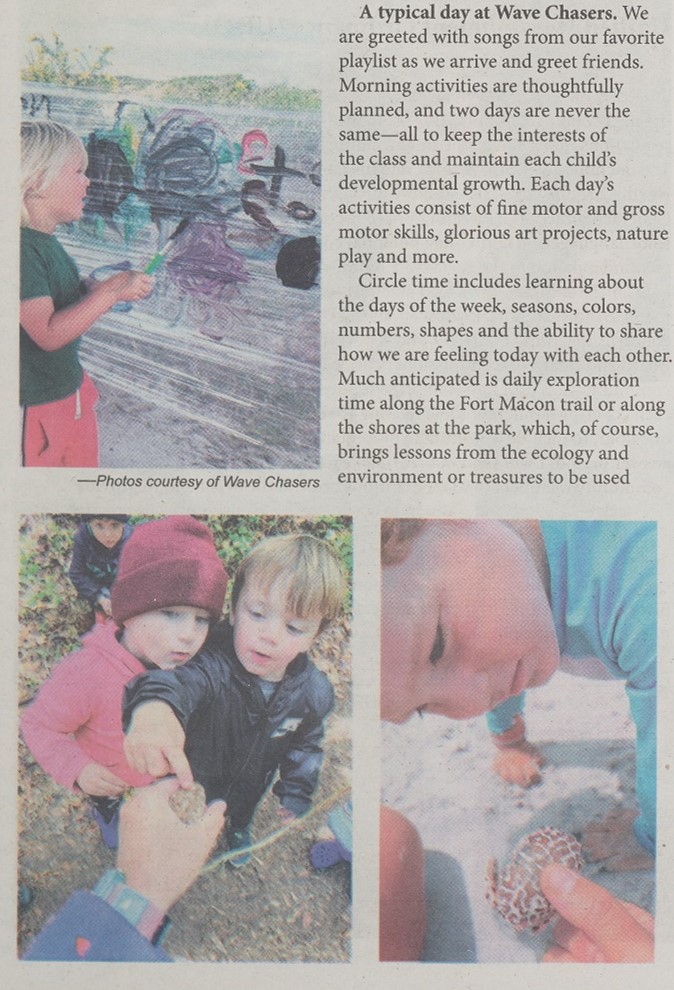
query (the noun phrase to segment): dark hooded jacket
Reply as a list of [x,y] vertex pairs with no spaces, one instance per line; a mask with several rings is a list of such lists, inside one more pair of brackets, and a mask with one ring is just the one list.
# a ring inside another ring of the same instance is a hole
[[121,552],[132,533],[134,527],[127,522],[124,526],[122,537],[114,547],[108,549],[94,537],[87,522],[83,522],[77,529],[74,539],[72,560],[69,571],[69,576],[80,597],[95,605],[101,593],[108,595],[116,577]]
[[302,652],[290,663],[270,700],[265,700],[258,677],[247,672],[236,658],[230,624],[222,622],[213,632],[200,654],[183,666],[170,671],[152,671],[133,680],[126,688],[123,721],[126,732],[136,706],[155,699],[169,704],[186,733],[185,751],[196,780],[205,787],[207,800],[225,799],[232,824],[236,829],[248,825],[257,804],[279,770],[273,791],[287,810],[298,816],[308,811],[322,764],[323,721],[334,705],[334,692],[328,679]]

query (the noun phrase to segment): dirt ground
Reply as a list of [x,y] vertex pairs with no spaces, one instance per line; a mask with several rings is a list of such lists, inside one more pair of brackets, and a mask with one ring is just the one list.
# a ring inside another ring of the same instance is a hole
[[[383,732],[383,801],[406,815],[419,830],[425,850],[443,855],[446,876],[451,876],[455,888],[443,891],[438,903],[440,918],[431,918],[439,931],[438,944],[452,943],[452,933],[441,929],[464,927],[460,941],[463,951],[472,944],[473,957],[462,961],[491,962],[534,962],[540,959],[550,938],[550,932],[517,935],[491,908],[485,898],[487,861],[494,856],[503,864],[516,841],[533,830],[549,825],[579,836],[587,823],[599,820],[614,808],[635,808],[634,782],[635,764],[634,732],[622,681],[595,681],[559,672],[543,687],[527,692],[527,736],[541,749],[546,761],[540,784],[528,790],[504,782],[492,772],[493,747],[483,718],[459,722],[431,715],[400,726],[385,725]],[[599,864],[587,863],[582,872],[620,897],[653,911],[655,887],[654,871],[607,873]]]
[[[224,863],[201,877],[171,912],[173,924],[163,945],[172,956],[188,960],[215,961],[348,961],[350,954],[350,866],[344,862],[320,872],[310,865],[309,850],[330,809],[348,796],[351,758],[349,625],[345,620],[325,632],[314,649],[314,661],[329,675],[337,696],[336,708],[328,720],[324,745],[325,761],[314,805],[322,808],[255,854],[250,863],[236,870]],[[114,854],[104,846],[97,827],[89,816],[86,800],[53,783],[35,762],[23,743],[19,742],[18,819],[19,882],[29,885],[34,895],[33,903],[18,915],[18,954],[74,889],[91,889],[103,871],[114,865]],[[34,675],[39,663],[33,643],[42,648],[40,626],[26,621],[22,629],[23,674]],[[267,795],[259,806],[253,823],[254,837],[258,841],[278,829],[275,796]],[[20,710],[29,700],[25,677],[20,678]]]
[[246,444],[235,437],[228,437],[203,425],[194,422],[167,408],[160,409],[145,398],[130,395],[107,383],[99,384],[100,398],[97,408],[100,450],[100,465],[104,468],[128,468],[139,464],[148,469],[211,467],[229,467],[235,463],[240,467],[263,468],[271,465],[258,462],[259,458]]

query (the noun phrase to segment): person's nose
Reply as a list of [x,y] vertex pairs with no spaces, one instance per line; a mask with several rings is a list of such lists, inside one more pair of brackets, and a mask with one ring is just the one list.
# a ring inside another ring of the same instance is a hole
[[186,616],[183,621],[179,624],[179,628],[178,633],[180,641],[187,644],[191,643],[197,637],[198,633],[197,620],[192,617]]
[[273,617],[269,617],[263,624],[261,632],[262,634],[262,639],[265,643],[274,644],[278,641],[280,630],[280,621]]

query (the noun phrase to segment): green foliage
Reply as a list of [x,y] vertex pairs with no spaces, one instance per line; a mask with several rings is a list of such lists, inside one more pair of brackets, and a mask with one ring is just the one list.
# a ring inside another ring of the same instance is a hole
[[[22,79],[28,82],[44,83],[66,87],[83,87],[106,91],[151,90],[153,99],[201,104],[295,111],[320,109],[320,93],[314,89],[307,90],[281,84],[260,88],[254,81],[244,78],[241,74],[199,75],[173,78],[164,82],[157,82],[138,77],[114,76],[107,72],[113,50],[112,46],[104,46],[91,56],[78,49],[68,49],[58,33],[52,32],[51,36],[35,35],[29,39],[32,49],[21,72]],[[125,146],[125,152],[132,162],[133,156]]]
[[253,94],[251,101],[252,105],[262,108],[298,111],[299,110],[308,110],[312,111],[320,109],[321,104],[319,91],[314,89],[307,90],[288,86],[284,84],[257,89]]
[[317,90],[306,90],[281,84],[269,87],[258,87],[256,83],[238,74],[216,76],[195,76],[174,78],[160,85],[161,99],[178,100],[206,104],[219,104],[225,106],[239,106],[286,110],[318,110],[320,106],[320,95]]
[[19,582],[19,619],[20,625],[19,646],[20,668],[19,694],[21,702],[28,700],[61,657],[76,648],[88,616],[89,609],[87,605],[79,601],[67,575],[77,517],[63,516],[26,516],[22,522],[20,537]]
[[52,31],[51,40],[39,35],[32,36],[29,40],[34,47],[22,72],[22,78],[27,81],[47,83],[68,87],[86,87],[107,90],[117,89],[117,80],[105,71],[110,61],[112,46],[103,46],[91,59],[78,49],[68,50],[58,33]]
[[186,100],[191,102],[206,103],[219,103],[224,105],[233,106],[248,102],[248,98],[255,88],[255,84],[239,74],[228,74],[230,75],[177,77],[166,82],[161,85],[162,97],[168,99]]

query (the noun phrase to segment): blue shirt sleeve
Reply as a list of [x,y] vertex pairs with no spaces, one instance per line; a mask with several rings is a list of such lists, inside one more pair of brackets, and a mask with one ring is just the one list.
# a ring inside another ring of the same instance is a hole
[[561,652],[572,657],[596,656],[615,677],[624,679],[632,718],[636,728],[636,792],[640,813],[634,828],[640,841],[651,853],[655,850],[656,799],[657,594],[657,529],[653,522],[586,521],[582,522],[541,522],[550,566],[553,615]]
[[146,962],[171,962],[170,958],[162,948],[153,945],[145,938],[118,912],[101,898],[89,892],[76,891],[53,918],[42,929],[22,958],[29,961]]
[[[640,843],[652,853],[655,849],[656,798],[657,590],[657,533],[655,524],[649,522],[580,521],[542,521],[541,525],[550,567],[552,612],[561,653],[574,658],[597,657],[613,676],[624,680],[632,718],[636,728],[636,792],[640,813],[634,827]],[[523,711],[525,697],[521,694],[500,704],[486,716],[491,733],[500,734],[511,727],[515,716]]]
[[511,728],[515,718],[518,714],[522,714],[524,710],[525,692],[520,693],[520,694],[507,699],[487,713],[487,725],[490,732],[494,734],[499,735]]

